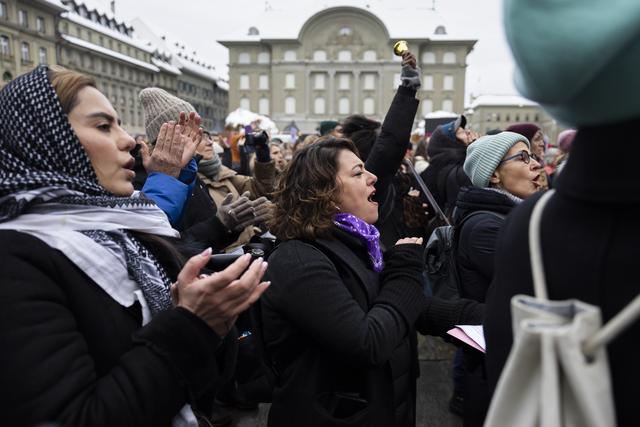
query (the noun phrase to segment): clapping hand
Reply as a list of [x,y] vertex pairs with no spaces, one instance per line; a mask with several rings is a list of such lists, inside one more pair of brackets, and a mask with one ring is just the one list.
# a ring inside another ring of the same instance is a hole
[[198,146],[202,140],[203,135],[203,131],[200,125],[202,121],[200,116],[196,112],[191,112],[188,116],[182,111],[179,116],[178,125],[181,125],[181,132],[185,139],[185,145],[181,160],[181,165],[183,169],[194,156]]
[[268,287],[271,282],[260,282],[267,268],[267,263],[261,258],[251,262],[251,256],[247,254],[241,257],[223,271],[215,273],[209,276],[200,274],[201,269],[207,264],[211,255],[211,248],[193,257],[187,262],[179,274],[177,282],[171,287],[171,293],[174,304],[190,311],[200,318],[212,328],[218,336],[223,337],[228,333],[239,314],[247,310],[262,294]]
[[171,121],[163,124],[158,135],[154,149],[151,153],[147,144],[142,141],[140,153],[142,157],[143,165],[148,173],[157,172],[163,173],[177,178],[183,166],[181,162],[184,153],[187,138],[183,134],[183,127],[175,122]]

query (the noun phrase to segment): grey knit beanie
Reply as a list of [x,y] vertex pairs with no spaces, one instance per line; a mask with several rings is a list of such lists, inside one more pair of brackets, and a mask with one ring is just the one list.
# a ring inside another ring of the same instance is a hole
[[488,186],[491,177],[505,155],[513,146],[519,142],[523,142],[530,148],[530,144],[527,138],[517,133],[507,131],[492,135],[487,135],[478,139],[468,146],[465,162],[463,168],[465,172],[472,182],[474,186],[483,188]]
[[140,90],[139,97],[144,113],[146,134],[150,142],[155,142],[163,123],[171,121],[178,121],[180,112],[184,112],[188,114],[196,111],[190,103],[179,98],[159,88],[151,87]]

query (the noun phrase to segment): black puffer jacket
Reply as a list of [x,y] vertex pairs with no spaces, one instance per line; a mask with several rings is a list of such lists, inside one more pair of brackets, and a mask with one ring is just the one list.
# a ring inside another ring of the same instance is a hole
[[[556,194],[550,200],[542,216],[541,227],[541,241],[549,299],[556,300],[575,298],[600,307],[604,323],[612,318],[640,292],[640,281],[638,277],[638,259],[640,235],[640,177],[637,158],[631,149],[624,151],[608,149],[606,145],[623,141],[631,143],[636,140],[640,118],[632,121],[579,130],[573,143],[571,155],[555,183]],[[496,255],[497,262],[495,276],[487,297],[487,312],[485,320],[485,333],[487,344],[487,370],[491,387],[495,387],[512,345],[512,334],[510,300],[516,294],[534,295],[530,263],[528,231],[530,217],[538,195],[520,204],[510,215],[501,232]],[[637,389],[640,382],[640,369],[636,366],[640,355],[640,321],[636,321],[607,347],[618,426],[637,426]]]
[[[455,215],[454,222],[457,226],[465,218],[469,217],[456,232],[457,243],[456,262],[460,279],[460,292],[462,297],[484,302],[486,293],[492,279],[494,271],[494,260],[499,230],[504,223],[505,217],[517,203],[505,194],[487,188],[463,187],[459,192],[456,204],[457,209]],[[467,217],[477,211],[487,211],[495,213],[479,213]]]
[[[459,278],[459,288],[461,297],[484,303],[486,294],[494,274],[495,253],[498,240],[498,235],[510,210],[516,206],[516,202],[503,193],[488,188],[462,187],[458,195],[454,220],[456,227],[456,262]],[[465,427],[482,425],[485,419],[490,397],[488,389],[484,358],[483,354],[467,346],[463,346],[463,370],[462,381],[464,389],[464,397],[463,417]]]
[[468,186],[472,185],[470,180],[464,172],[463,167],[466,156],[466,150],[467,146],[462,142],[449,136],[442,130],[442,126],[438,126],[429,139],[428,152],[430,164],[421,175],[426,185],[445,214],[450,217],[456,202],[457,194],[462,186]]

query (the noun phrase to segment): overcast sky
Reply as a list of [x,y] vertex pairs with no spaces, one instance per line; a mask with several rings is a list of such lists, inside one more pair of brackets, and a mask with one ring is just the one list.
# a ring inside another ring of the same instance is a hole
[[[362,6],[363,0],[344,1],[332,0],[185,0],[178,1],[153,0],[116,0],[116,15],[127,22],[139,17],[159,33],[181,41],[208,63],[214,65],[221,75],[227,76],[228,50],[215,41],[240,30],[245,31],[251,26],[260,27],[260,20],[264,18],[265,7],[296,10],[291,19],[305,20],[309,16],[298,16],[300,9],[306,6],[314,10],[319,6],[334,6],[340,4]],[[436,17],[447,29],[448,35],[478,39],[477,44],[469,56],[466,83],[467,102],[470,94],[517,94],[512,82],[513,61],[505,39],[502,23],[502,0],[435,0]],[[375,6],[401,8],[409,13],[416,8],[432,8],[434,0],[365,0]],[[83,0],[87,5],[108,11],[110,0]]]

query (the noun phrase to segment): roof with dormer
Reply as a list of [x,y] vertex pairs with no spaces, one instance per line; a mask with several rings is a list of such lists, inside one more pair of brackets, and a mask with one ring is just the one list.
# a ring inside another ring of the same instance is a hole
[[471,39],[447,34],[440,15],[430,8],[415,2],[390,6],[386,4],[369,0],[336,1],[326,0],[303,1],[285,8],[272,8],[261,12],[253,18],[247,17],[245,26],[218,41],[224,45],[281,40],[294,40],[298,39],[305,26],[316,18],[332,12],[345,11],[355,11],[369,16],[380,23],[387,31],[390,39],[414,39],[440,41],[463,41],[476,42]]

